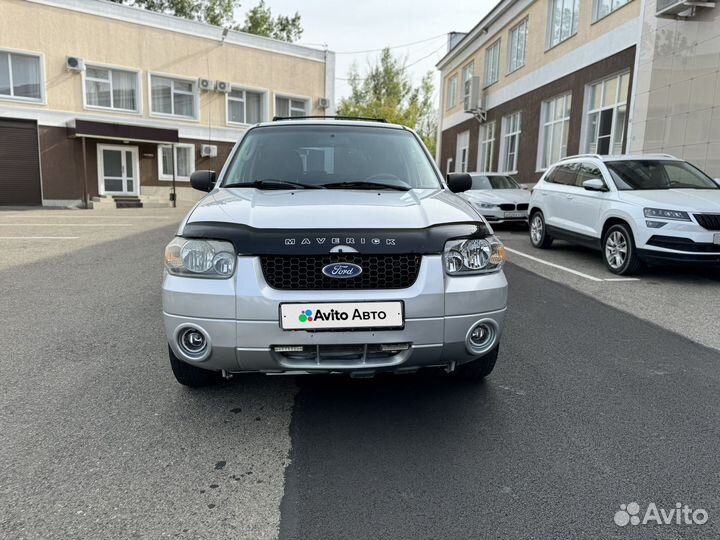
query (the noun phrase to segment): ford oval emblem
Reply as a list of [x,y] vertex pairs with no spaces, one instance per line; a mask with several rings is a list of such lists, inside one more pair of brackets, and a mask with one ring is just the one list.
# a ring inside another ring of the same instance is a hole
[[322,272],[326,277],[344,279],[357,277],[362,274],[363,270],[361,266],[351,263],[333,263],[322,268]]

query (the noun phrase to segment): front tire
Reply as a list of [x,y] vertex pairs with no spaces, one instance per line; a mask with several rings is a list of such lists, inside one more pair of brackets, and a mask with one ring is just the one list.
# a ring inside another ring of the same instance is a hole
[[531,216],[529,221],[530,239],[533,247],[541,249],[549,248],[552,245],[554,238],[547,233],[544,217],[541,211],[537,210]]
[[213,371],[207,370],[193,366],[177,358],[170,347],[168,345],[169,358],[172,371],[178,383],[185,386],[193,388],[198,388],[208,386],[219,382],[220,378],[219,374]]
[[479,382],[485,379],[494,369],[497,359],[499,351],[499,343],[489,352],[483,356],[477,359],[457,367],[455,371],[455,376],[461,380],[471,382]]
[[606,232],[603,238],[603,259],[608,270],[613,273],[619,275],[631,275],[637,273],[643,265],[638,256],[633,236],[629,227],[624,224],[614,224]]

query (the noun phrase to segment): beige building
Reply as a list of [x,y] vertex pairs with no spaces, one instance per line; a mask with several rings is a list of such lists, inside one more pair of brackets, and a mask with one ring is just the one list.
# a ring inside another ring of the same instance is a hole
[[196,169],[220,169],[232,147],[249,125],[278,116],[324,115],[334,112],[334,57],[333,53],[216,27],[101,0],[0,0],[0,204],[75,205],[95,196],[140,197],[168,200],[172,181],[178,186],[178,198],[189,196],[188,177]]

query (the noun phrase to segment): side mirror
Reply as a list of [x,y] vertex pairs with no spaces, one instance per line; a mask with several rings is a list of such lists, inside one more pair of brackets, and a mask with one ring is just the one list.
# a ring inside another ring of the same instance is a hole
[[591,191],[598,191],[603,192],[608,190],[603,180],[599,179],[590,179],[584,181],[582,185],[586,190]]
[[470,175],[466,173],[449,173],[447,176],[447,184],[449,189],[454,193],[458,193],[466,191],[470,189],[472,185],[472,179]]
[[192,173],[190,179],[191,186],[195,189],[205,192],[210,192],[214,188],[216,181],[216,175],[215,171],[203,170],[199,170]]

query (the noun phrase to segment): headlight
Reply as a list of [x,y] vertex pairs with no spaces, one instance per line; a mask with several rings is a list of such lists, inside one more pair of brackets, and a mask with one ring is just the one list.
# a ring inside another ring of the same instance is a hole
[[446,272],[450,275],[462,275],[486,273],[499,270],[505,262],[505,249],[501,241],[494,236],[481,239],[467,239],[453,240],[446,242],[443,256]]
[[497,208],[497,205],[489,203],[481,203],[477,202],[479,203],[475,203],[475,206],[482,209],[493,209]]
[[216,279],[229,278],[234,272],[236,257],[232,243],[212,240],[188,239],[176,236],[167,246],[165,250],[165,267],[170,274],[191,277],[198,277]]
[[644,208],[644,216],[647,218],[656,218],[670,220],[687,221],[691,221],[688,213],[684,211],[669,210],[652,208]]

